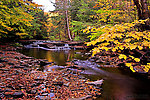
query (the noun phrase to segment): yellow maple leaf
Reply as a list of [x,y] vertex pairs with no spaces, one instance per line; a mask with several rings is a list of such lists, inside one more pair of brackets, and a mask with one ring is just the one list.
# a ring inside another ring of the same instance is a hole
[[115,52],[116,50],[116,48],[113,48],[112,51]]
[[139,58],[135,58],[134,59],[136,62],[140,62],[140,59]]
[[132,66],[132,64],[130,63],[126,63],[124,64],[128,67]]
[[119,59],[125,59],[126,61],[127,57],[127,56],[123,54],[120,54],[119,57]]
[[124,48],[123,46],[119,46],[119,47],[122,51]]
[[132,72],[136,72],[133,68],[133,66],[130,67],[130,68]]
[[132,50],[136,48],[138,46],[134,45],[132,45],[128,47]]
[[129,57],[131,57],[133,59],[136,57],[129,55]]
[[124,42],[130,42],[132,40],[130,39],[125,39]]
[[139,50],[142,50],[144,48],[142,46],[138,46]]

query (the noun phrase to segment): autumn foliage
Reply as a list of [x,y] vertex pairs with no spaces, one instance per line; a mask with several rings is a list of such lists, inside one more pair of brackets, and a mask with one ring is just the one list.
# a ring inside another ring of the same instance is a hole
[[[123,65],[130,68],[133,72],[140,72],[144,73],[149,71],[150,67],[149,53],[150,49],[150,31],[148,30],[141,30],[140,27],[141,26],[145,25],[150,19],[148,18],[144,20],[136,20],[132,22],[129,21],[129,23],[125,22],[119,22],[116,20],[122,20],[122,19],[126,17],[122,16],[120,15],[124,15],[125,14],[120,12],[123,12],[118,9],[119,10],[110,9],[110,11],[107,9],[112,8],[111,4],[113,4],[114,3],[110,2],[101,3],[105,1],[104,0],[100,0],[100,2],[93,7],[99,7],[98,14],[98,16],[100,12],[101,16],[99,18],[102,23],[106,23],[111,22],[111,18],[112,15],[115,19],[115,20],[113,19],[112,21],[117,21],[114,23],[120,23],[111,25],[106,24],[100,27],[95,27],[93,26],[83,30],[85,33],[90,34],[92,34],[89,36],[91,41],[89,42],[87,42],[87,46],[94,46],[94,49],[92,49],[93,55],[93,56],[98,53],[105,52],[111,52],[111,53],[116,55],[120,59],[119,63]],[[120,16],[119,18],[116,16]],[[105,19],[106,17],[107,17],[107,19]],[[108,17],[107,16],[109,16],[109,19]],[[105,6],[105,10],[104,8]]]
[[[34,36],[35,31],[39,28],[43,28],[41,27],[43,24],[41,26],[42,20],[39,24],[37,17],[40,17],[36,14],[43,11],[42,10],[38,8],[42,6],[35,3],[23,0],[1,0],[0,3],[0,15],[1,13],[0,20],[0,37],[1,39],[5,39],[16,38],[14,39],[20,38],[18,39],[27,38],[33,38]],[[34,28],[36,25],[36,29]]]

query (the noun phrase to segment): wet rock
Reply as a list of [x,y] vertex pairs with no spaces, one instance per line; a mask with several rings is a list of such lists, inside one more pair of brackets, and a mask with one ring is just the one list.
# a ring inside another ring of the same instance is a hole
[[64,83],[64,86],[69,87],[70,82],[66,83]]
[[104,80],[102,79],[103,80],[99,80],[92,82],[86,82],[87,84],[94,85],[102,85],[102,84]]
[[21,87],[21,89],[26,89],[26,87]]
[[99,59],[95,61],[97,62],[95,63],[103,63],[105,62]]
[[0,59],[0,63],[3,62],[7,62],[9,61]]
[[75,54],[83,54],[80,52],[75,52]]
[[91,53],[85,53],[85,55],[91,55]]
[[113,65],[103,65],[103,67],[116,67]]
[[32,57],[22,57],[22,59],[35,59]]
[[30,93],[32,94],[36,94],[36,90],[31,90]]
[[31,68],[24,67],[24,70],[29,70]]
[[24,68],[24,66],[14,66],[14,68]]
[[88,96],[84,96],[79,98],[71,98],[67,100],[85,100],[89,98],[93,98],[92,97],[91,95],[86,95]]
[[13,92],[5,92],[4,95],[7,96],[12,96],[13,94]]
[[10,71],[10,69],[0,68],[1,71]]
[[65,77],[62,77],[67,81],[69,81],[69,79]]
[[89,59],[89,61],[94,62],[95,60],[96,59],[91,59],[93,58]]
[[15,80],[12,78],[6,78],[6,80]]
[[15,98],[22,98],[24,94],[20,91],[21,92],[16,92],[11,95]]
[[53,85],[57,85],[61,86],[65,83],[61,82],[53,82]]
[[42,93],[42,96],[48,96],[48,93]]
[[11,62],[7,63],[10,65],[14,65],[14,63],[9,63]]
[[56,97],[55,96],[55,94],[54,93],[50,93],[47,95],[51,97],[50,98]]

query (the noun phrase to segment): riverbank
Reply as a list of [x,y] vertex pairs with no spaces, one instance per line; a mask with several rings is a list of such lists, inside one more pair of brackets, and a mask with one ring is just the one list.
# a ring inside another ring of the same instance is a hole
[[41,66],[41,62],[46,63],[50,63],[46,60],[40,59],[36,59],[32,57],[29,57],[15,51],[17,49],[16,48],[5,46],[0,46],[4,48],[0,51],[0,98],[3,99],[19,99],[17,98],[24,99],[33,99],[31,100],[38,99],[64,99],[62,100],[68,99],[72,100],[77,99],[87,99],[85,98],[94,99],[101,95],[101,89],[100,87],[103,81],[104,80],[100,80],[93,82],[91,82],[86,78],[80,75],[80,74],[81,73],[70,70],[67,68],[60,70],[44,71],[44,72],[39,70],[40,66]]

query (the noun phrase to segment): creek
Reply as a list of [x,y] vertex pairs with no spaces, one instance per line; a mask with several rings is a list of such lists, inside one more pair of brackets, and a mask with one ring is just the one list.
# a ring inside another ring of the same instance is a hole
[[[82,75],[89,79],[93,81],[100,79],[104,79],[104,84],[102,85],[102,89],[103,89],[101,97],[100,97],[95,100],[150,100],[150,80],[146,79],[142,76],[140,75],[136,75],[129,70],[128,69],[120,68],[99,68],[95,69],[89,69],[92,73]],[[46,59],[50,62],[55,62],[56,65],[63,66],[67,65],[67,62],[70,61],[75,60],[73,59],[85,60],[89,57],[87,51],[83,50],[77,50],[59,51],[52,51],[35,48],[29,49],[24,49],[20,51],[22,53],[28,56],[29,56],[42,59]],[[93,73],[95,74],[92,74]]]

